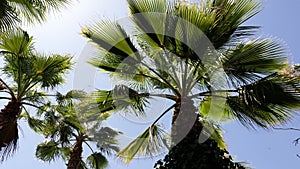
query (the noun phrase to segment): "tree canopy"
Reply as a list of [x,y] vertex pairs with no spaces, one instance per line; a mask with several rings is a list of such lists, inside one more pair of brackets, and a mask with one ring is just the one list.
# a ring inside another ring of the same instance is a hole
[[[96,67],[107,72],[114,79],[120,82],[111,90],[98,90],[99,111],[103,113],[112,112],[120,112],[132,113],[138,116],[146,114],[146,106],[151,107],[151,98],[164,98],[174,103],[161,112],[160,116],[141,134],[126,147],[119,152],[118,156],[128,162],[132,160],[134,156],[147,155],[155,155],[166,148],[174,147],[169,151],[177,154],[175,160],[187,160],[191,154],[178,147],[182,141],[187,145],[202,146],[190,138],[206,138],[208,142],[217,141],[221,148],[222,136],[216,130],[223,120],[237,120],[247,127],[253,128],[258,127],[267,128],[271,126],[287,123],[297,112],[293,111],[300,106],[299,78],[288,76],[281,71],[288,66],[287,53],[282,44],[270,38],[255,36],[258,26],[247,26],[243,24],[261,10],[261,3],[257,0],[244,1],[240,0],[205,0],[198,3],[193,3],[177,1],[147,0],[127,0],[130,11],[129,20],[130,26],[124,25],[119,21],[104,20],[83,29],[83,34],[102,51],[89,62]],[[162,117],[172,111],[171,132],[167,132],[158,123]],[[188,163],[193,163],[196,159],[192,158]],[[186,166],[182,168],[190,168]]]

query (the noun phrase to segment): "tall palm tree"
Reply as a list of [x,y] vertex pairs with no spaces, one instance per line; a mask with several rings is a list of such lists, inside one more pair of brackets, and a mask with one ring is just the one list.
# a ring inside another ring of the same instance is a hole
[[[121,133],[114,130],[108,127],[99,127],[99,124],[109,116],[97,116],[98,122],[92,130],[91,126],[87,131],[84,125],[90,125],[88,119],[91,118],[91,114],[94,114],[96,104],[92,104],[88,101],[86,93],[79,91],[71,91],[64,95],[57,93],[57,99],[58,104],[48,107],[48,110],[40,112],[39,116],[45,117],[43,120],[33,119],[36,121],[41,121],[40,125],[35,125],[35,129],[46,136],[46,140],[37,146],[36,153],[36,157],[44,161],[50,161],[55,159],[60,156],[67,162],[67,169],[80,169],[87,168],[88,163],[91,169],[101,169],[106,167],[108,162],[104,154],[110,154],[119,151],[117,140],[114,138]],[[85,143],[92,153],[87,158],[87,164],[82,159],[83,149]],[[94,151],[91,145],[96,144],[98,151]],[[84,111],[80,113],[77,111]],[[74,104],[77,99],[76,105]]]
[[[113,21],[105,20],[83,29],[83,34],[103,52],[91,60],[91,64],[107,72],[120,82],[111,91],[99,90],[97,98],[100,113],[119,111],[132,112],[139,116],[147,113],[145,107],[151,106],[151,98],[163,98],[173,102],[146,130],[117,154],[128,162],[138,155],[154,155],[163,151],[165,145],[171,146],[171,154],[168,158],[173,162],[171,168],[196,168],[202,166],[202,168],[225,168],[233,164],[225,162],[231,159],[226,157],[226,151],[220,153],[208,160],[214,166],[206,166],[196,161],[205,162],[206,160],[201,161],[194,150],[210,150],[223,151],[221,135],[217,126],[221,124],[222,120],[238,120],[247,127],[254,128],[258,126],[264,128],[284,123],[291,119],[294,113],[293,109],[300,106],[300,88],[299,79],[285,75],[282,71],[287,65],[287,53],[281,44],[269,38],[255,37],[255,31],[260,27],[254,26],[246,26],[242,25],[261,10],[261,3],[256,0],[205,0],[195,3],[177,1],[173,2],[160,0],[127,0],[130,11],[130,26]],[[172,112],[170,140],[166,139],[167,133],[157,124],[168,112]],[[165,167],[166,162],[161,162],[157,167]],[[215,145],[214,141],[219,141],[219,150]],[[198,144],[206,139],[210,138],[203,144]],[[237,168],[242,167],[237,165],[231,168]],[[198,165],[191,166],[192,162]]]
[[0,99],[7,100],[6,106],[0,111],[0,145],[2,160],[15,150],[18,139],[18,122],[19,118],[23,117],[27,119],[30,126],[34,124],[30,119],[30,114],[25,108],[29,106],[39,110],[43,110],[43,107],[50,102],[46,99],[47,93],[46,94],[47,89],[53,89],[64,82],[64,75],[71,67],[71,57],[69,55],[63,56],[56,54],[49,56],[39,53],[35,50],[33,40],[25,31],[18,29],[10,31],[1,34],[0,43],[0,52],[3,63],[1,69],[1,76],[0,80],[1,88],[1,95]]
[[7,30],[13,27],[22,22],[23,23],[43,22],[46,18],[46,15],[50,13],[51,12],[56,11],[64,7],[72,1],[70,0],[28,0],[24,1],[18,0],[1,0],[0,5],[0,32]]

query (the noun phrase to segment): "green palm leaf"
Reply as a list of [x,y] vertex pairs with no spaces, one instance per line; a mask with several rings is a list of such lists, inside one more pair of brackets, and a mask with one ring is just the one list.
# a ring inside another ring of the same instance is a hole
[[[239,28],[240,25],[249,19],[260,11],[260,2],[256,0],[245,1],[241,0],[232,1],[230,0],[218,0],[214,1],[202,1],[198,7],[198,4],[194,4],[178,3],[175,9],[176,14],[180,17],[184,19],[197,26],[210,40],[213,44],[216,49],[218,49],[230,41],[231,38],[237,35],[248,35],[246,34],[240,34],[242,29]],[[248,27],[247,30],[250,30],[254,27]]]
[[8,1],[4,0],[0,2],[0,10],[1,8],[0,15],[1,16],[0,23],[0,32],[11,29],[14,26],[20,21],[17,15],[12,7],[10,6],[9,5]]
[[0,43],[1,54],[2,53],[8,53],[16,56],[17,57],[25,57],[29,55],[33,49],[33,38],[28,36],[27,32],[24,31],[20,29],[15,29],[17,30],[11,30],[1,34]]
[[107,159],[100,153],[95,153],[91,154],[91,155],[87,157],[87,162],[92,169],[103,169],[107,167],[108,163]]
[[135,139],[127,146],[118,152],[117,156],[121,158],[126,162],[130,162],[135,156],[148,155],[153,156],[159,154],[157,153],[162,153],[163,149],[164,151],[166,147],[166,140],[168,135],[165,130],[161,127],[157,125],[153,125],[148,128],[140,135]]
[[57,143],[53,141],[47,141],[49,142],[44,142],[38,145],[36,151],[36,157],[44,161],[51,161],[56,159],[59,155],[59,148]]
[[299,99],[300,101],[299,87],[300,85],[298,79],[282,76],[283,75],[274,74],[256,82],[255,83],[243,86],[240,88],[238,96],[229,96],[227,99],[227,104],[229,107],[225,110],[230,114],[231,114],[239,120],[244,125],[253,127],[255,124],[262,127],[267,127],[271,125],[281,124],[291,119],[295,113],[292,109],[299,108],[300,104]]
[[245,43],[241,43],[223,53],[222,52],[223,57],[221,63],[225,72],[226,72],[228,76],[231,81],[232,85],[237,85],[234,83],[250,83],[255,81],[261,78],[263,74],[269,74],[279,70],[285,67],[287,59],[284,48],[283,49],[282,45],[270,39],[257,39]]
[[72,1],[68,0],[38,0],[40,1],[32,0],[27,1],[17,0],[6,0],[11,8],[14,9],[14,13],[18,15],[18,19],[21,19],[27,22],[32,23],[37,22],[41,22],[46,20],[46,15],[50,12],[56,11],[64,7]]
[[[169,4],[168,6],[168,1],[152,0],[127,0],[131,14],[132,14],[132,19],[135,23],[137,27],[135,28],[138,30],[142,33],[142,36],[140,36],[149,40],[146,42],[154,42],[151,44],[156,44],[156,46],[161,47],[163,46],[164,39],[164,35],[161,33],[164,33],[166,17],[165,14],[167,11]],[[158,23],[157,20],[161,20]],[[146,37],[144,36],[143,35],[146,35]]]
[[132,108],[134,110],[138,110],[136,111],[132,111],[135,113],[139,112],[140,113],[144,113],[144,109],[147,104],[147,98],[150,96],[146,93],[140,94],[134,90],[124,85],[116,85],[114,89],[109,91],[101,90],[96,91],[93,95],[96,100],[98,104],[99,111],[104,113],[107,112],[115,110],[124,110],[128,108]]
[[[190,135],[183,139],[194,145],[194,138],[200,134],[199,128],[203,129],[207,137],[215,140],[222,149],[226,147],[218,123],[223,121],[237,119],[246,126],[259,126],[264,128],[273,125],[285,123],[294,115],[293,108],[299,108],[300,84],[292,75],[290,70],[286,75],[283,71],[287,64],[286,52],[281,44],[270,39],[260,38],[254,39],[255,31],[260,27],[242,25],[261,10],[261,3],[257,0],[204,0],[198,3],[194,3],[178,1],[173,2],[160,0],[127,0],[129,8],[135,35],[129,37],[126,33],[127,29],[123,29],[118,22],[105,21],[82,30],[85,36],[102,48],[101,54],[89,62],[94,66],[110,73],[121,85],[117,85],[111,90],[99,90],[94,94],[95,102],[89,106],[85,104],[82,108],[91,121],[101,117],[104,113],[134,111],[138,115],[146,114],[145,107],[151,105],[147,102],[150,97],[166,98],[176,103],[158,117],[153,124],[155,124],[173,108],[172,124],[173,126],[183,106],[190,106],[192,111],[196,111],[194,104],[200,102],[199,109],[200,124],[195,122]],[[118,152],[118,156],[129,162],[136,156],[149,155],[155,155],[164,149],[167,134],[159,126],[151,125],[125,148]],[[182,157],[175,148],[175,156]],[[185,153],[183,146],[179,152]],[[224,70],[224,74],[217,71]]]
[[[102,22],[83,30],[83,34],[88,38],[94,43],[98,45],[105,50],[113,54],[122,61],[127,57],[129,56],[133,57],[137,57],[134,59],[140,59],[137,53],[136,54],[137,50],[131,41],[129,36],[127,35],[125,31],[118,23],[107,20],[108,21],[102,21]],[[109,30],[109,32],[106,31]]]
[[35,59],[34,61],[34,65],[33,65],[36,71],[35,74],[37,77],[34,82],[39,82],[41,83],[41,87],[45,87],[45,88],[49,87],[53,88],[60,84],[64,82],[63,77],[63,76],[71,67],[71,61],[72,57],[68,56],[52,55],[51,57],[43,56],[35,57],[31,59]]

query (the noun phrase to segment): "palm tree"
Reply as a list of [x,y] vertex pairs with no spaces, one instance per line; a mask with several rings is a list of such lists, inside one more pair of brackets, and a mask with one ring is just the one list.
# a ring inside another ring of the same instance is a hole
[[[57,99],[58,104],[50,106],[47,111],[41,111],[40,116],[44,117],[44,120],[34,119],[43,122],[39,125],[35,125],[36,130],[38,130],[46,136],[46,140],[37,146],[36,153],[36,157],[44,161],[51,161],[60,156],[67,162],[67,169],[79,169],[87,168],[86,163],[82,160],[83,144],[86,144],[92,153],[87,158],[87,164],[89,164],[90,168],[97,169],[101,169],[106,167],[108,162],[105,157],[105,153],[109,155],[113,152],[119,151],[118,144],[115,137],[121,133],[114,130],[108,127],[98,127],[107,116],[97,116],[98,121],[94,128],[85,129],[84,125],[88,125],[91,126],[88,119],[94,114],[96,104],[92,104],[88,101],[86,92],[80,91],[71,91],[64,95],[57,93]],[[97,152],[92,148],[91,143],[96,145],[99,151]],[[75,106],[74,104],[77,99],[77,103]],[[80,113],[77,111],[84,111]]]
[[46,17],[47,14],[54,11],[58,10],[65,6],[71,2],[71,0],[28,0],[24,1],[6,0],[1,0],[0,5],[0,32],[7,30],[13,27],[22,22],[23,23],[27,23],[40,22],[45,21]]
[[30,126],[35,126],[34,121],[31,120],[31,115],[26,107],[32,107],[40,111],[44,109],[44,106],[49,104],[46,98],[47,94],[47,89],[53,89],[64,82],[64,75],[71,67],[71,57],[69,55],[63,56],[55,54],[49,56],[39,53],[34,49],[33,40],[26,32],[19,29],[8,31],[1,34],[0,43],[0,53],[3,59],[0,82],[1,86],[1,95],[0,99],[7,100],[7,105],[0,111],[0,147],[2,159],[3,160],[12,152],[16,149],[18,138],[18,120],[23,117],[28,120]]
[[[244,168],[237,164],[227,163],[230,159],[221,145],[222,139],[218,127],[223,120],[239,120],[245,127],[255,128],[256,126],[264,128],[285,123],[291,119],[294,113],[293,109],[300,106],[300,90],[299,79],[285,75],[282,71],[287,65],[287,56],[286,52],[281,44],[269,38],[255,37],[255,31],[260,27],[254,26],[246,26],[242,25],[261,10],[261,3],[256,0],[205,0],[195,3],[177,1],[173,2],[160,0],[127,0],[130,11],[130,26],[109,20],[105,20],[83,29],[83,34],[100,49],[101,53],[90,61],[91,64],[107,72],[120,82],[111,91],[99,90],[97,98],[100,113],[121,111],[134,113],[139,116],[147,113],[145,107],[151,107],[151,98],[163,98],[173,102],[149,127],[126,147],[117,154],[128,162],[138,155],[155,155],[163,151],[166,145],[171,149],[169,156],[156,167],[166,168],[166,164],[171,161],[173,169],[208,167],[221,168],[232,166],[231,168]],[[158,123],[168,112],[172,112],[170,140],[166,139],[168,134]],[[217,154],[208,160],[198,160],[206,156],[198,156],[193,150],[208,152]],[[219,142],[219,148],[215,146],[215,141]],[[212,166],[208,166],[204,163],[209,161]],[[205,143],[198,144],[208,139]]]

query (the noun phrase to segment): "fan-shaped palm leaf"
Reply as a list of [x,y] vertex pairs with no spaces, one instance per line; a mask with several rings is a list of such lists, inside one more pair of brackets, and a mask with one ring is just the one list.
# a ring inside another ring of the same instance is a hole
[[46,15],[52,12],[58,11],[67,5],[72,1],[70,0],[38,0],[40,1],[34,0],[23,1],[21,0],[2,0],[0,4],[1,9],[0,16],[0,32],[7,30],[16,26],[20,23],[28,23],[41,22],[46,20]]
[[[218,128],[213,124],[211,128],[205,129],[205,123],[212,119],[213,114],[219,116],[216,123],[220,123],[223,116],[227,119],[238,119],[245,125],[265,127],[286,122],[293,116],[292,109],[299,108],[300,88],[298,81],[291,76],[280,73],[287,63],[286,52],[282,44],[269,39],[252,37],[258,27],[241,25],[261,10],[261,3],[257,0],[210,0],[193,3],[177,1],[173,2],[158,0],[127,0],[130,11],[130,16],[133,22],[134,35],[129,35],[129,31],[121,28],[120,23],[107,21],[86,28],[82,33],[101,48],[102,52],[91,61],[92,65],[108,72],[117,79],[122,80],[122,85],[116,85],[114,89],[109,91],[99,90],[96,96],[98,109],[101,113],[117,111],[125,111],[129,108],[138,111],[144,111],[145,101],[150,97],[156,97],[165,98],[175,102],[174,106],[164,112],[155,120],[154,124],[162,118],[169,110],[174,109],[172,119],[172,128],[183,106],[190,107],[190,113],[199,112],[195,117],[200,119],[200,123],[193,121],[194,126],[192,134],[199,135],[201,129],[207,130],[208,135],[212,134],[212,138],[218,141],[220,147],[224,148],[225,146]],[[160,151],[163,144],[154,144],[163,142],[162,136],[166,134],[154,125],[151,126],[117,154],[128,162],[133,159],[135,155],[151,155]],[[200,112],[196,109],[195,103],[200,103]],[[140,84],[146,82],[145,88],[140,88]],[[217,73],[225,71],[219,77],[215,77]],[[212,103],[212,98],[221,99],[216,101]]]
[[[4,61],[2,69],[3,75],[1,75],[6,77],[4,82],[0,77],[1,84],[3,87],[2,91],[10,94],[10,97],[2,97],[0,98],[10,100],[3,110],[1,110],[0,127],[0,132],[1,138],[7,138],[5,139],[1,139],[0,146],[2,155],[8,155],[9,151],[15,149],[10,146],[16,146],[18,135],[17,120],[22,117],[28,120],[29,124],[35,131],[40,132],[45,127],[43,123],[30,115],[25,106],[31,106],[35,108],[40,112],[44,111],[48,106],[48,101],[45,99],[46,95],[44,92],[40,91],[40,87],[44,88],[55,87],[62,84],[64,73],[71,68],[71,57],[67,56],[54,55],[52,56],[44,56],[36,52],[33,45],[32,38],[24,31],[20,29],[16,29],[1,34],[0,45],[0,54],[4,57]],[[16,127],[11,128],[12,125]]]
[[108,163],[107,159],[100,153],[95,153],[91,154],[88,158],[87,156],[87,161],[89,165],[92,169],[103,169],[107,167]]
[[120,151],[118,152],[118,156],[123,159],[124,159],[125,162],[130,162],[135,156],[148,155],[152,156],[162,152],[166,147],[166,140],[168,135],[166,131],[164,129],[157,125],[153,125],[148,128],[140,135],[135,139],[127,146]]

